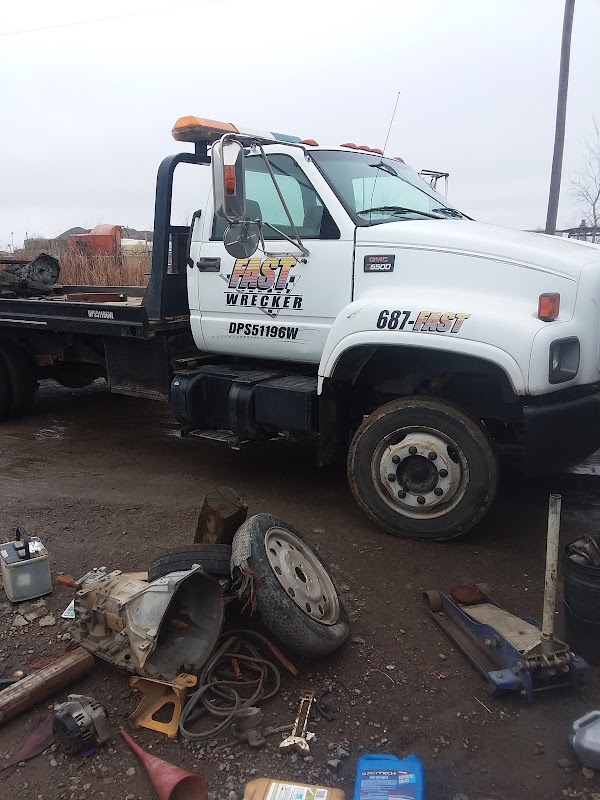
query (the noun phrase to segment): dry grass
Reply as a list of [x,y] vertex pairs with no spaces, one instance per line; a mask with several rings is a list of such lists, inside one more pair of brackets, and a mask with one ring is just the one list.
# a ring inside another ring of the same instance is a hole
[[[150,256],[144,252],[124,254],[121,258],[100,254],[88,256],[78,253],[69,252],[68,248],[57,246],[50,241],[43,251],[58,258],[61,266],[60,283],[67,285],[77,284],[99,286],[145,286],[148,281],[148,274],[150,270]],[[15,252],[16,256],[32,260],[39,254],[40,250],[22,250]]]

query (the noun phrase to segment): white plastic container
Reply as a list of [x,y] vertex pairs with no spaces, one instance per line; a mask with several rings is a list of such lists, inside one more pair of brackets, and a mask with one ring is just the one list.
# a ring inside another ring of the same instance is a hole
[[573,723],[573,732],[570,738],[571,743],[581,764],[586,767],[596,770],[600,770],[600,710],[596,710],[590,712]]
[[16,541],[0,544],[0,568],[4,589],[9,599],[14,603],[37,598],[52,592],[52,586],[48,553],[46,549],[39,538],[34,536],[28,537],[22,529],[18,529]]

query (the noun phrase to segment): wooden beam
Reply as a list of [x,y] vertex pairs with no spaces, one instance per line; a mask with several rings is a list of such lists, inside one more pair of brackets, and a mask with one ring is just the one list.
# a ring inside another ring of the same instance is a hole
[[59,691],[70,686],[93,669],[95,663],[93,656],[81,647],[78,647],[51,664],[31,674],[0,692],[0,725],[47,699]]

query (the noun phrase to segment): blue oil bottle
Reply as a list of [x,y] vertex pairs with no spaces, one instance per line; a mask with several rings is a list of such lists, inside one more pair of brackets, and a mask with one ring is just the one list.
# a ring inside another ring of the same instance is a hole
[[425,782],[423,765],[418,757],[414,755],[410,755],[403,759],[391,755],[377,754],[365,754],[358,759],[353,800],[425,800]]

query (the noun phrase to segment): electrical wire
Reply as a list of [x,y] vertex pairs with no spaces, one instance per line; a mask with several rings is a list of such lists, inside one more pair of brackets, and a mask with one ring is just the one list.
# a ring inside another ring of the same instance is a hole
[[203,2],[193,3],[187,3],[179,5],[145,10],[141,11],[84,20],[75,21],[33,28],[10,31],[0,32],[0,37],[12,36],[31,33],[53,30],[83,25],[93,24],[107,21],[118,20],[176,10],[190,8],[195,8],[210,5],[218,4],[226,0],[203,0]]
[[[272,700],[279,691],[281,684],[281,673],[274,663],[262,657],[256,646],[247,639],[251,637],[268,647],[268,642],[260,633],[248,631],[232,631],[223,635],[215,652],[203,669],[199,677],[199,687],[187,702],[181,715],[178,729],[185,739],[196,741],[212,738],[233,723],[239,711]],[[208,730],[199,732],[190,730],[186,725],[208,715],[217,718],[218,723]],[[253,677],[236,677],[231,671],[232,659],[246,667],[246,672],[253,674]]]

